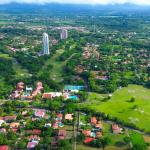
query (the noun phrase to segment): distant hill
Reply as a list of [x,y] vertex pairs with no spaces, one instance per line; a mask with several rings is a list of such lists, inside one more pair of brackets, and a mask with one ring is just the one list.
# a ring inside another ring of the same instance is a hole
[[67,15],[69,11],[69,15],[80,15],[88,13],[89,14],[90,12],[90,15],[125,15],[129,13],[130,13],[130,15],[134,14],[138,15],[136,14],[142,15],[142,14],[146,15],[150,15],[150,6],[143,6],[135,5],[127,3],[125,4],[103,5],[88,5],[70,4],[65,4],[51,3],[43,5],[29,4],[25,4],[12,3],[8,4],[0,5],[0,12],[3,13],[31,13],[42,14],[59,15],[62,13],[66,14]]

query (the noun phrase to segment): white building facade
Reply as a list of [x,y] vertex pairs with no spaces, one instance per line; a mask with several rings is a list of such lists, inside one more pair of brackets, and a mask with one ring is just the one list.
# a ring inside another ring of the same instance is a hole
[[45,55],[49,55],[50,54],[49,47],[49,38],[47,33],[43,33],[43,54]]
[[68,38],[68,30],[64,29],[63,29],[61,33],[60,38],[63,40]]

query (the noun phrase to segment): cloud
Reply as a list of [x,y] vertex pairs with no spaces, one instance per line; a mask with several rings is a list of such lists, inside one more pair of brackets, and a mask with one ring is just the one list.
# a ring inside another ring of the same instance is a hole
[[150,0],[0,0],[0,4],[4,4],[13,2],[22,3],[31,3],[42,4],[54,2],[63,3],[67,3],[82,4],[117,4],[130,3],[142,5],[150,5]]

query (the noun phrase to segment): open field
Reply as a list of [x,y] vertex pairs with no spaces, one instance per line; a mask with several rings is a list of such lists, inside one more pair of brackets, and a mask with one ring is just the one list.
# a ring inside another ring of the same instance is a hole
[[63,50],[57,50],[55,55],[48,63],[52,65],[53,65],[53,66],[50,76],[51,78],[57,81],[61,81],[62,79],[62,75],[63,67],[65,64],[65,62],[61,63],[58,61],[56,60],[60,57],[58,56],[62,56],[60,55],[65,51]]
[[57,82],[61,82],[59,81],[63,80],[62,77],[63,66],[64,66],[66,62],[60,63],[57,59],[61,56],[64,51],[63,49],[56,50],[56,53],[49,59],[48,59],[43,67],[39,72],[40,75],[43,71],[44,70],[48,69],[48,71],[50,71],[49,77]]
[[[150,131],[150,125],[149,127],[150,121],[150,89],[147,89],[141,86],[135,85],[129,85],[129,86],[125,88],[119,89],[115,92],[113,94],[110,100],[103,102],[102,99],[103,95],[99,94],[90,94],[90,96],[88,102],[82,107],[86,107],[87,109],[94,110],[97,112],[105,112],[103,113],[108,114],[112,117],[116,117],[121,120],[127,123],[131,123],[135,124],[138,128],[143,129],[146,131]],[[131,98],[133,98],[136,100],[131,101]],[[95,97],[94,99],[93,101],[93,97]],[[90,102],[91,100],[91,104]]]
[[[43,70],[47,69],[51,72],[50,73],[49,77],[54,80],[54,81],[59,82],[63,81],[63,69],[67,62],[75,55],[77,54],[75,53],[74,53],[68,57],[65,61],[61,61],[61,62],[58,60],[61,55],[65,52],[65,48],[64,47],[61,49],[56,50],[55,54],[49,59],[48,59],[42,69],[39,73],[39,74],[42,73]],[[75,47],[75,43],[72,47],[69,48],[72,49]]]
[[[77,150],[86,150],[84,149],[89,150],[99,150],[103,148],[95,148],[84,145],[77,145]],[[120,147],[112,146],[108,146],[104,149],[107,150],[126,150],[126,148],[125,147],[121,147],[120,149]]]
[[16,73],[16,77],[28,77],[32,74],[29,74],[28,70],[22,68],[22,67],[14,58],[13,61],[13,67]]

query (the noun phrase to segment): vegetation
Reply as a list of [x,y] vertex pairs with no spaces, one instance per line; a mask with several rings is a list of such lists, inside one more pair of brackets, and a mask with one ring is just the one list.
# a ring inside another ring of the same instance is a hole
[[[3,8],[0,4],[0,103],[0,114],[1,120],[16,115],[15,120],[6,120],[6,124],[0,125],[0,145],[7,145],[13,149],[26,149],[31,135],[31,131],[35,130],[40,131],[39,135],[40,139],[35,149],[51,149],[55,143],[61,128],[67,132],[67,137],[58,140],[56,145],[58,150],[68,150],[72,149],[73,144],[77,142],[77,149],[123,149],[129,148],[135,150],[145,150],[150,142],[145,144],[142,134],[150,134],[150,114],[149,110],[150,102],[150,67],[149,60],[150,48],[149,43],[150,35],[148,31],[150,30],[149,18],[150,14],[144,6],[140,10],[138,6],[117,6],[112,8],[104,6],[95,6],[94,10],[87,6],[57,5],[55,4],[43,6],[26,6],[19,4],[15,4],[11,6],[7,5]],[[26,86],[36,89],[34,85],[39,81],[43,83],[44,90],[35,97],[16,98],[11,99],[10,95],[16,88],[17,82],[24,82]],[[99,131],[102,137],[96,137],[86,145],[84,141],[87,137],[82,133],[78,133],[78,129],[95,131],[95,127],[89,122],[92,116],[97,116],[98,121],[102,121],[103,127]],[[42,35],[45,31],[48,33],[50,41],[50,55],[42,55]],[[64,92],[64,85],[81,85],[85,87],[85,90],[77,92]],[[65,96],[52,98],[42,98],[42,94],[50,92],[62,92]],[[120,134],[113,134],[112,129],[113,122],[124,128]],[[67,27],[69,37],[64,40],[60,40],[60,31]],[[36,117],[35,112],[38,108],[46,111],[45,117]],[[64,97],[69,93],[73,96],[77,96],[77,100],[71,100]],[[19,123],[19,127],[10,127],[15,121]],[[73,117],[69,120],[65,119],[66,113]],[[59,122],[59,127],[54,128],[56,122]],[[62,113],[62,118],[56,118]],[[128,135],[127,128],[131,130]],[[3,129],[7,130],[3,134]],[[77,139],[75,136],[77,131]]]

